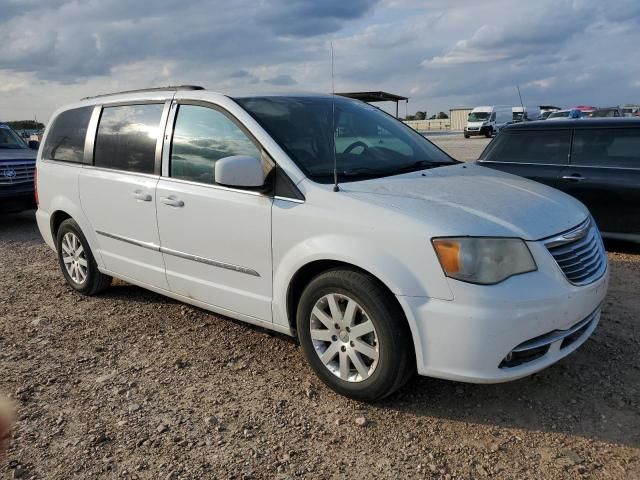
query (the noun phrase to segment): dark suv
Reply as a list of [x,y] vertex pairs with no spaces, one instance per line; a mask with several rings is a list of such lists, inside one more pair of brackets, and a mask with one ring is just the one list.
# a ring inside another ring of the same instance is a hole
[[26,144],[18,134],[11,129],[8,125],[0,123],[0,213],[16,212],[35,208],[34,189],[34,181],[35,163],[38,145],[36,141]]
[[590,210],[604,236],[640,242],[640,119],[630,118],[597,118],[589,120],[561,120],[553,122],[541,121],[516,124],[507,127],[486,147],[477,163],[481,165],[529,178],[559,189],[582,201]]

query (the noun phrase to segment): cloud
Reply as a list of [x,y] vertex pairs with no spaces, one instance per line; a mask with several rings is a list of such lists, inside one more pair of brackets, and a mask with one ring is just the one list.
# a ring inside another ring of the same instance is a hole
[[284,75],[279,75],[275,77],[269,78],[264,80],[263,82],[271,85],[282,86],[288,86],[297,84],[297,82],[289,75],[282,74]]
[[260,9],[259,18],[272,28],[277,35],[300,37],[309,37],[338,31],[345,25],[346,21],[360,18],[373,8],[377,0],[293,0],[285,1],[269,0]]
[[127,0],[85,0],[0,0],[0,95],[4,117],[47,118],[56,107],[84,96],[112,91],[180,83],[199,84],[230,95],[297,88],[328,93],[331,89],[330,41],[335,48],[335,87],[337,91],[385,90],[410,96],[409,111],[424,110],[430,112],[477,104],[517,102],[516,85],[520,85],[526,103],[550,103],[566,106],[579,103],[614,104],[639,101],[640,64],[633,61],[634,46],[640,41],[640,4],[635,0],[617,0],[615,7],[596,0],[537,0],[533,2],[493,0],[471,3],[460,0],[325,0],[237,0],[230,2],[203,0],[156,0],[152,7]]

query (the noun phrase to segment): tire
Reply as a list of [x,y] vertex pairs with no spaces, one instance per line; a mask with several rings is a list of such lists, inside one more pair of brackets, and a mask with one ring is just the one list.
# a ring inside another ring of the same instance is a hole
[[[356,270],[342,269],[333,269],[316,276],[303,291],[297,309],[298,336],[306,359],[319,378],[337,393],[361,401],[375,401],[384,398],[403,386],[415,372],[415,358],[410,330],[401,309],[392,296],[380,282],[368,274]],[[351,317],[349,322],[344,316]]]
[[469,139],[470,137],[470,136],[465,134],[464,137],[465,139]]
[[493,133],[493,129],[490,130],[485,134],[486,138],[492,138],[494,131]]
[[[113,277],[102,274],[98,269],[93,255],[86,239],[76,221],[72,219],[67,219],[61,223],[56,236],[56,245],[59,264],[64,277],[69,286],[81,294],[89,296],[97,294],[110,286]],[[70,264],[70,270],[66,266]]]

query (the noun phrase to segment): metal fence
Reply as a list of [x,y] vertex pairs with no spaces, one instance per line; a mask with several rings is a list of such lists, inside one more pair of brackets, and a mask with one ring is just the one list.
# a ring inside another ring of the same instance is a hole
[[446,130],[450,130],[451,126],[451,123],[449,119],[443,119],[441,120],[416,120],[404,121],[404,123],[419,132],[437,131]]

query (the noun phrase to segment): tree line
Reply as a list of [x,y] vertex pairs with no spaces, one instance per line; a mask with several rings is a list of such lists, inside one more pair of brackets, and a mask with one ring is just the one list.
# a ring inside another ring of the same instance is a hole
[[8,121],[3,123],[9,125],[12,129],[17,130],[41,130],[45,128],[45,126],[43,123],[32,120],[21,120],[17,121]]

